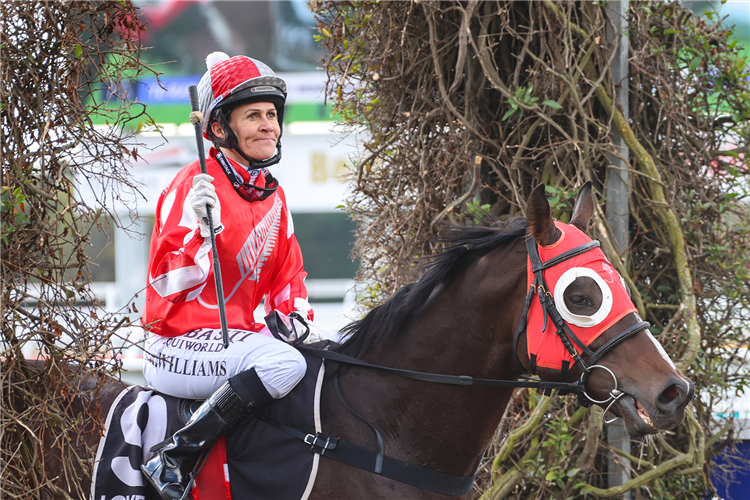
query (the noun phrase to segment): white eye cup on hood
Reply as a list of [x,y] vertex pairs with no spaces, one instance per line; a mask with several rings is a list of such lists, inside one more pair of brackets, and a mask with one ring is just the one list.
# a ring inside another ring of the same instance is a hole
[[[612,291],[600,275],[591,269],[581,267],[577,267],[568,270],[562,274],[555,285],[554,296],[555,305],[563,319],[569,323],[581,327],[592,327],[597,325],[606,319],[612,309],[613,301]],[[599,287],[602,294],[602,303],[597,312],[590,316],[577,315],[573,313],[568,309],[564,299],[564,294],[566,290],[578,277],[590,277]]]

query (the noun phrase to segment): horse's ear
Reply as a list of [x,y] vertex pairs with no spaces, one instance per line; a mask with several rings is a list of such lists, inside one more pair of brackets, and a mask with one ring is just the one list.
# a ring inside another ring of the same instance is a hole
[[527,225],[530,233],[537,241],[540,245],[545,246],[552,244],[559,238],[560,234],[554,223],[549,203],[546,197],[544,184],[539,184],[531,193],[527,202],[527,216],[526,214]]
[[570,224],[576,227],[585,233],[586,233],[593,217],[594,209],[592,191],[592,182],[590,179],[581,187],[577,195]]

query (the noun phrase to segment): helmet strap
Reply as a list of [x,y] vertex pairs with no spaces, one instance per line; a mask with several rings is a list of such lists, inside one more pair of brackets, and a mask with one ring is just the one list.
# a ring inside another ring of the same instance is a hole
[[[237,193],[245,200],[251,202],[264,200],[272,195],[277,189],[279,185],[278,181],[267,169],[264,173],[263,171],[267,187],[260,187],[250,183],[246,183],[233,168],[224,154],[218,149],[216,153],[216,158],[219,164]],[[262,192],[259,196],[254,196],[250,195],[249,190],[254,190]]]

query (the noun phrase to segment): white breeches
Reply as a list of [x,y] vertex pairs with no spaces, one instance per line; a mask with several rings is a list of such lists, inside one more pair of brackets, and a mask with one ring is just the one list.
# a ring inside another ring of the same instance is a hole
[[176,337],[164,337],[148,333],[145,345],[144,362],[144,375],[148,384],[159,392],[176,397],[192,399],[206,399],[231,377],[245,371],[255,368],[257,375],[271,396],[276,399],[286,396],[302,378],[306,371],[306,363],[303,357],[296,349],[281,341],[265,335],[241,330],[229,330],[230,345],[224,350],[220,329],[201,329]]

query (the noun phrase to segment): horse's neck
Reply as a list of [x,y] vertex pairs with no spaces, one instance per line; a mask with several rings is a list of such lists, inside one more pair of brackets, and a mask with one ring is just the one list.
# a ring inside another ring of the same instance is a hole
[[[352,406],[377,428],[384,438],[387,454],[411,462],[423,464],[454,475],[472,474],[493,435],[513,390],[446,385],[411,380],[370,370],[354,369],[342,376],[342,392]],[[516,298],[526,283],[507,283],[503,294],[486,270],[499,263],[485,256],[437,295],[418,318],[412,321],[391,345],[379,346],[365,358],[372,363],[426,372],[457,375],[467,375],[478,378],[514,379],[517,375],[512,355],[512,335],[523,300]],[[369,436],[366,440],[374,444],[374,433],[356,422],[350,415],[340,415],[336,420],[359,439]],[[502,270],[494,269],[495,282]]]

